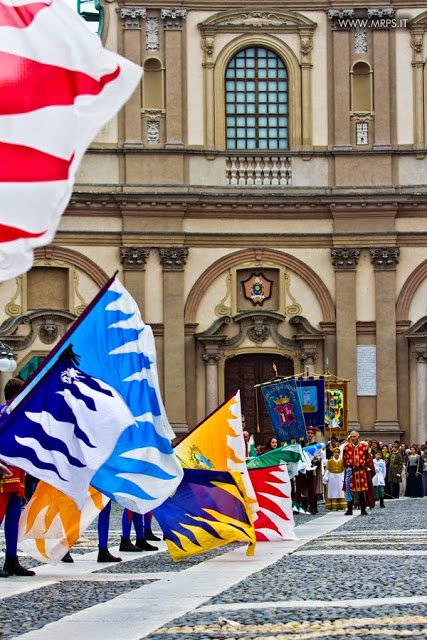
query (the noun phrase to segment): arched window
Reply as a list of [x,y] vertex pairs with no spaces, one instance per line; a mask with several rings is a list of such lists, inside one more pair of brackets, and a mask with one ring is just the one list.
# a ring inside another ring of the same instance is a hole
[[269,49],[261,47],[250,47],[239,51],[230,61],[225,72],[226,106],[226,149],[247,150],[255,149],[264,150],[289,149],[288,110],[288,77],[287,70],[281,58]]

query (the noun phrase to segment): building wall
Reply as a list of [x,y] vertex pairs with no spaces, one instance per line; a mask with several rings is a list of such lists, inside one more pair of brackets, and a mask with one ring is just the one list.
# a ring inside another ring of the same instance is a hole
[[[427,52],[427,13],[417,0],[408,9],[405,2],[394,2],[395,18],[409,20],[406,28],[370,29],[360,38],[367,51],[355,50],[355,29],[335,28],[329,14],[331,2],[270,1],[268,12],[253,2],[213,2],[189,0],[176,12],[173,2],[144,2],[131,28],[120,11],[128,5],[105,2],[104,43],[142,65],[158,60],[160,105],[152,109],[143,83],[123,110],[98,135],[81,164],[73,196],[53,244],[62,250],[39,251],[34,268],[52,266],[68,270],[68,308],[40,311],[27,309],[27,275],[0,285],[0,338],[15,348],[20,368],[33,356],[49,352],[73,316],[78,314],[115,270],[137,300],[146,323],[152,323],[157,342],[160,379],[169,418],[179,432],[195,425],[225,395],[224,370],[226,360],[242,353],[283,353],[299,367],[323,374],[327,361],[330,371],[349,381],[350,425],[386,440],[402,436],[409,442],[427,438],[416,384],[425,361],[421,347],[426,333],[422,320],[427,316],[426,185],[427,169],[425,131],[427,100],[422,90]],[[228,151],[224,145],[223,70],[231,54],[250,44],[274,48],[287,64],[290,78],[291,146],[286,152]],[[249,302],[245,312],[239,311],[237,301],[242,290],[241,269],[272,273],[277,306],[270,309]],[[357,345],[377,347],[376,395],[357,396]],[[372,109],[362,113],[353,111],[352,70],[356,62],[366,62],[372,73]],[[356,123],[368,123],[368,145],[357,144]],[[47,342],[41,327],[53,323],[59,330],[53,342]],[[372,3],[360,1],[356,16],[365,15]],[[249,323],[264,327],[256,340],[251,333]],[[238,348],[226,346],[242,335]],[[146,39],[149,20],[155,36]],[[129,258],[133,250],[140,257],[137,264]]]

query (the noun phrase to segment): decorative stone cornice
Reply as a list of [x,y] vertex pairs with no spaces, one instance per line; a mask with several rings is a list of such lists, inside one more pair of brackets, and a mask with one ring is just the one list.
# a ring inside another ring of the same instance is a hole
[[141,30],[142,20],[146,18],[146,9],[141,7],[133,6],[122,7],[117,10],[122,21],[122,25],[124,30]]
[[187,13],[187,9],[172,8],[170,9],[161,9],[161,17],[164,22],[164,26],[165,30],[182,30],[182,20],[186,19]]
[[170,247],[166,248],[158,248],[159,253],[160,261],[164,271],[183,271],[186,263],[186,260],[189,254],[189,249],[185,247]]
[[400,248],[396,247],[381,247],[377,248],[371,248],[370,250],[371,262],[374,266],[375,270],[394,270],[399,261]]
[[332,248],[331,251],[331,256],[333,265],[336,271],[343,270],[355,270],[357,265],[360,254],[360,249],[352,248]]
[[150,249],[146,248],[136,247],[120,247],[120,255],[121,263],[123,264],[124,270],[135,271],[145,271],[146,261],[150,253]]

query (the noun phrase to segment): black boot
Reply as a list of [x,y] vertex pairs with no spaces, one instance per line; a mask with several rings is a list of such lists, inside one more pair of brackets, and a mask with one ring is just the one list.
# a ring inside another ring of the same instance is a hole
[[62,557],[61,562],[68,563],[74,563],[74,560],[71,555],[69,551]]
[[160,538],[155,535],[152,530],[153,529],[146,529],[145,528],[144,533],[145,540],[156,541],[160,541]]
[[368,513],[366,510],[366,501],[364,493],[360,493],[359,496],[359,501],[361,509],[361,515],[365,516],[369,514]]
[[34,576],[35,572],[31,570],[26,569],[19,563],[18,556],[7,556],[6,554],[3,570],[11,575],[24,576]]
[[140,552],[143,550],[137,546],[136,546],[131,542],[130,538],[123,538],[122,536],[119,549],[120,551],[131,552]]
[[151,551],[158,550],[158,547],[151,545],[143,538],[137,538],[136,541],[136,546],[140,549],[144,550],[145,551]]
[[0,578],[5,578],[9,577],[9,573],[7,573],[7,572],[0,569]]
[[380,498],[380,506],[381,508],[385,508],[384,502],[384,498]]
[[353,515],[353,501],[349,501],[348,503],[347,501],[347,510],[344,515]]
[[103,563],[106,562],[121,562],[122,560],[121,558],[113,556],[109,551],[107,547],[102,547],[104,548],[99,547],[97,562]]

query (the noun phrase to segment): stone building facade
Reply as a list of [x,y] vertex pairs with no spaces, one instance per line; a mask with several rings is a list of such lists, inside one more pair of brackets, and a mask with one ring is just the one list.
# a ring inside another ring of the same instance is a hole
[[[253,385],[274,376],[273,362],[282,376],[303,371],[321,374],[326,368],[349,382],[349,425],[386,442],[401,438],[407,443],[427,440],[427,13],[424,0],[375,2],[269,0],[268,6],[256,1],[204,0],[128,2],[103,0],[103,43],[144,67],[143,82],[118,116],[103,128],[82,162],[74,192],[52,246],[37,250],[33,270],[0,286],[0,339],[15,350],[19,372],[26,372],[54,346],[67,327],[115,271],[138,302],[145,321],[153,326],[158,350],[159,375],[168,416],[178,434],[195,425],[239,386],[250,431],[254,431],[256,404]],[[262,415],[260,439],[268,436],[269,426]]]

